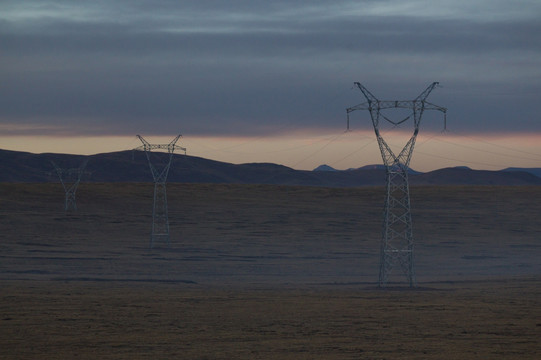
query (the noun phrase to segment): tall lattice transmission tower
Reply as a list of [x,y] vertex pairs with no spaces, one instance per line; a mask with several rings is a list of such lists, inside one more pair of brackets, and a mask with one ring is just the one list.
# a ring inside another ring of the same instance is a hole
[[88,161],[89,160],[85,159],[78,168],[66,168],[68,169],[60,168],[53,160],[51,163],[65,191],[65,211],[77,211],[76,198],[76,192]]
[[[444,126],[446,126],[446,108],[427,102],[426,99],[432,91],[439,83],[435,82],[430,85],[414,100],[402,101],[395,101],[379,100],[359,82],[355,82],[367,101],[347,109],[348,119],[347,125],[349,130],[349,113],[358,110],[369,110],[383,161],[386,169],[386,195],[384,207],[384,218],[382,238],[380,248],[379,287],[387,286],[389,276],[394,268],[399,265],[406,277],[410,287],[416,286],[416,281],[414,267],[414,245],[412,231],[412,225],[408,176],[408,171],[422,116],[425,110],[436,110],[444,113]],[[380,121],[384,120],[396,126],[406,122],[413,118],[414,131],[410,139],[399,153],[395,154],[380,133]],[[397,121],[388,118],[382,111],[396,108],[407,109],[411,111],[408,116]]]
[[[174,151],[178,149],[186,152],[186,149],[176,144],[182,135],[179,135],[168,144],[150,144],[138,134],[137,136],[142,143],[142,145],[133,150],[141,150],[145,152],[154,181],[153,221],[152,226],[152,230],[150,240],[150,248],[154,247],[155,242],[164,240],[169,248],[170,242],[166,187],[166,182],[171,163],[173,157]],[[158,158],[151,158],[151,150],[166,150],[167,152],[161,159],[161,164]]]

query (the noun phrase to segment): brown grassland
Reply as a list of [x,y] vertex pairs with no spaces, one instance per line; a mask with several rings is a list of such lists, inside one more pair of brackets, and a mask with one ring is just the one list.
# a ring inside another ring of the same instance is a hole
[[81,183],[77,196],[79,211],[65,215],[63,208],[63,190],[59,184],[5,184],[0,185],[0,359],[430,359],[541,359],[541,221],[541,187],[507,187],[475,186],[415,187],[411,188],[418,288],[406,288],[402,275],[395,273],[387,290],[376,287],[384,189],[379,187],[345,189],[259,185],[168,184],[171,245],[149,248],[153,184],[117,183]]

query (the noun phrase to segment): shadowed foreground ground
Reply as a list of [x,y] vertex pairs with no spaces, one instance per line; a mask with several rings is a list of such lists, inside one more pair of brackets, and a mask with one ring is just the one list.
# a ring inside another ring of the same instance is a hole
[[0,352],[7,358],[87,359],[108,358],[256,359],[261,358],[292,359],[425,359],[537,359],[541,354],[539,340],[541,333],[540,279],[521,279],[513,281],[453,284],[423,291],[385,291],[359,288],[307,289],[217,290],[201,289],[179,284],[156,284],[42,283],[2,283],[0,331],[2,335]]
[[81,184],[78,196],[79,213],[66,216],[62,211],[62,192],[59,184],[0,184],[0,289],[0,358],[13,359],[177,358],[190,359],[360,359],[538,359],[541,355],[541,271],[539,263],[541,226],[536,220],[541,210],[539,187],[413,187],[412,197],[419,289],[406,289],[399,274],[391,279],[397,282],[385,291],[376,288],[378,254],[383,188],[335,189],[243,185],[173,185],[169,187],[172,248],[148,249],[152,184]]

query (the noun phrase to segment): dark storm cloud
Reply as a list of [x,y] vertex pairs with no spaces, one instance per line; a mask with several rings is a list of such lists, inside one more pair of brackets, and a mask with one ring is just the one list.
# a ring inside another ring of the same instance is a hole
[[[231,134],[253,133],[290,123],[305,127],[342,128],[344,108],[363,101],[359,92],[350,91],[353,81],[361,81],[380,98],[415,98],[431,81],[440,81],[445,87],[434,93],[434,102],[449,107],[454,129],[469,130],[486,129],[488,124],[497,131],[541,129],[531,102],[539,100],[541,72],[537,63],[541,53],[541,25],[536,17],[527,15],[490,18],[470,14],[447,16],[389,11],[388,6],[403,3],[390,1],[341,2],[241,1],[138,1],[94,2],[85,6],[59,1],[7,2],[0,20],[2,83],[0,87],[0,121],[71,127],[74,132],[128,134],[137,132]],[[516,107],[521,107],[521,119],[517,119]]]

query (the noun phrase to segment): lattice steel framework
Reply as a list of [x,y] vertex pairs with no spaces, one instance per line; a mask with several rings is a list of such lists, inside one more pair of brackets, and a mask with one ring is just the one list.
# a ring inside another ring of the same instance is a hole
[[73,211],[77,211],[76,198],[76,192],[81,179],[88,161],[86,158],[82,163],[79,168],[62,169],[53,161],[50,162],[54,168],[57,175],[65,191],[65,212]]
[[[186,152],[186,149],[176,144],[182,135],[179,135],[172,141],[168,144],[150,144],[138,134],[137,136],[143,145],[133,150],[141,150],[145,152],[154,181],[153,221],[152,226],[152,230],[150,240],[150,248],[153,248],[156,241],[165,241],[168,247],[170,246],[170,240],[168,214],[166,187],[166,182],[174,151],[178,149]],[[152,150],[167,150],[167,157],[165,163],[160,167],[153,163],[150,154]]]
[[[355,86],[359,88],[367,101],[347,109],[348,119],[347,125],[349,130],[349,113],[358,110],[369,110],[383,161],[386,169],[386,195],[384,207],[384,217],[382,239],[380,247],[379,287],[386,287],[392,270],[399,264],[406,277],[410,287],[416,286],[416,280],[414,268],[414,249],[408,177],[408,171],[422,116],[425,110],[436,110],[444,113],[444,128],[446,124],[446,108],[427,102],[426,98],[439,83],[435,82],[430,85],[414,100],[402,101],[382,101],[378,99],[358,82],[354,82]],[[385,120],[396,126],[413,118],[414,133],[397,156],[381,135],[379,130],[380,120]],[[393,108],[410,109],[411,113],[406,118],[396,121],[390,119],[382,113],[382,110]]]

